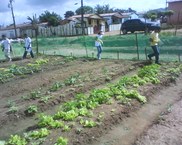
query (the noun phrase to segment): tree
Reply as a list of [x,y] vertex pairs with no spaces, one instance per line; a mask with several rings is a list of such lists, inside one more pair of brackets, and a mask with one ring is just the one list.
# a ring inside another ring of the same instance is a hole
[[[83,6],[83,13],[86,14],[91,14],[95,11],[94,10],[92,7],[88,6]],[[82,11],[81,8],[82,7],[78,8],[75,12],[77,15],[81,15]]]
[[155,21],[157,19],[157,15],[155,14],[154,14],[150,16],[151,20],[151,21]]
[[168,10],[170,11],[166,11],[165,14],[169,19],[169,23],[171,23],[171,17],[174,13],[174,11],[172,10]]
[[115,12],[124,13],[128,11],[124,9],[118,9],[118,8],[113,11]]
[[44,13],[39,16],[40,23],[41,22],[48,22],[48,26],[58,26],[60,21],[62,18],[59,16],[61,15],[59,15],[54,12],[50,13],[49,11],[45,11]]
[[64,15],[65,18],[68,18],[74,15],[74,12],[72,11],[66,11],[66,13]]
[[27,18],[30,22],[31,20],[31,22],[33,29],[34,30],[35,30],[36,44],[36,52],[37,56],[39,52],[38,49],[38,25],[37,25],[39,21],[37,17],[36,16],[36,15],[37,14],[33,15],[32,19],[29,15]]
[[127,11],[129,12],[133,12],[136,13],[136,11],[130,8],[129,7]]
[[100,5],[96,5],[94,9],[97,14],[110,13],[114,12],[114,9],[112,8],[110,8],[109,4],[102,6]]

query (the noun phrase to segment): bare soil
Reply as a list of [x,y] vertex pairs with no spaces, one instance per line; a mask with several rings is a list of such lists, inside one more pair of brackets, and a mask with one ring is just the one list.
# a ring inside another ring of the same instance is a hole
[[[135,74],[138,69],[146,65],[150,65],[150,62],[142,61],[109,60],[100,60],[81,58],[83,59],[71,59],[52,56],[54,57],[49,57],[49,62],[42,66],[42,70],[40,72],[29,75],[17,76],[7,82],[0,84],[0,131],[0,140],[7,140],[11,134],[17,134],[22,135],[23,133],[37,129],[37,121],[40,113],[53,115],[62,103],[75,99],[74,98],[77,93],[88,93],[95,88],[102,88],[107,86],[107,84],[115,82],[123,76],[128,75]],[[101,112],[105,114],[103,120],[97,127],[89,128],[83,128],[78,123],[72,127],[71,131],[67,132],[63,132],[62,129],[57,129],[51,130],[51,134],[46,139],[43,144],[48,145],[53,145],[59,136],[67,137],[69,141],[69,145],[123,145],[128,144],[141,143],[143,139],[136,141],[138,137],[158,120],[160,113],[165,111],[169,105],[174,103],[181,98],[182,91],[181,87],[182,83],[181,79],[174,84],[170,78],[161,78],[161,83],[156,85],[150,84],[140,87],[139,90],[141,94],[147,96],[148,102],[144,105],[135,100],[131,100],[130,105],[125,105],[121,104],[116,101],[109,105],[107,104],[102,105],[93,111],[94,116],[92,117],[96,120],[98,116]],[[50,91],[51,86],[56,82],[63,82],[76,74],[79,76],[78,82],[63,87],[54,92]],[[40,98],[32,99],[30,97],[31,92],[35,92],[38,91],[44,96],[48,95],[52,97],[47,103],[42,103]],[[5,68],[13,64],[22,65],[35,62],[32,58],[27,60],[15,61],[8,63],[0,63],[0,68]],[[26,115],[26,110],[30,105],[34,105],[38,106],[38,113],[31,116]],[[13,102],[18,109],[15,113],[10,112],[9,102]],[[175,64],[166,63],[161,66],[164,70],[167,66],[171,66]],[[67,122],[70,126],[73,122]],[[76,122],[80,122],[77,119]]]

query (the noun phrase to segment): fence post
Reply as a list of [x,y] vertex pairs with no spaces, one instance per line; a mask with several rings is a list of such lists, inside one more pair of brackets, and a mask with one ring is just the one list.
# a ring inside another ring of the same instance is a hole
[[145,51],[146,61],[147,59],[147,50],[145,46]]
[[94,58],[94,53],[92,51],[92,58]]
[[139,61],[139,56],[138,43],[138,38],[137,33],[135,33],[136,41],[137,53],[137,57]]
[[180,53],[178,55],[179,62],[181,62]]
[[119,61],[119,51],[117,51],[117,58]]

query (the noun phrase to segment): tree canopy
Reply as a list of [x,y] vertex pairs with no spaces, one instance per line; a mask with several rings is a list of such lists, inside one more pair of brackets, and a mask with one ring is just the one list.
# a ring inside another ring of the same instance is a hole
[[68,18],[74,15],[74,12],[72,11],[66,11],[66,13],[64,15],[65,18]]
[[97,14],[110,13],[114,12],[114,9],[112,8],[110,8],[109,4],[102,6],[98,4],[99,5],[96,5],[94,9]]
[[59,16],[61,15],[59,15],[54,12],[50,13],[52,12],[46,11],[39,16],[39,21],[42,22],[48,22],[48,26],[58,26],[60,21],[62,18]]
[[[94,9],[92,7],[88,6],[83,6],[83,13],[86,14],[90,14],[94,13]],[[81,7],[79,8],[74,12],[78,15],[81,15],[82,11]]]

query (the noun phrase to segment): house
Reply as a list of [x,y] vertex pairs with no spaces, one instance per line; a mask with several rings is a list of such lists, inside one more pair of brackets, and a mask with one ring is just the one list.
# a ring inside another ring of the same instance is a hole
[[[22,23],[24,24],[20,24],[16,25],[17,37],[18,37],[24,36],[22,35],[26,33],[30,36],[33,36],[34,34],[34,32],[32,30],[32,25],[29,23]],[[14,38],[16,37],[15,34],[15,30],[13,25],[9,25],[11,26],[1,28],[0,31],[0,38],[2,35],[6,35],[8,38]]]
[[[105,21],[100,15],[94,14],[84,14],[83,17],[84,25],[83,23],[84,27],[93,27],[94,29],[93,28],[94,33],[98,33],[100,30],[105,31],[104,27],[105,29],[104,23],[105,25]],[[81,27],[81,15],[75,15],[73,16],[68,18],[68,20],[70,20],[76,22],[75,25],[75,27],[79,27],[77,28]]]
[[130,19],[138,19],[139,17],[139,15],[133,12],[129,12],[125,13],[121,13],[124,18],[123,20],[122,18],[122,23],[127,20]]
[[169,23],[172,24],[182,24],[182,0],[171,0],[169,1],[168,2],[168,10],[173,10],[174,12],[174,13],[169,19]]
[[110,26],[113,25],[121,25],[123,17],[124,18],[126,17],[124,16],[118,12],[114,12],[116,13],[110,13],[98,14],[105,19],[105,30],[108,31],[112,31]]

